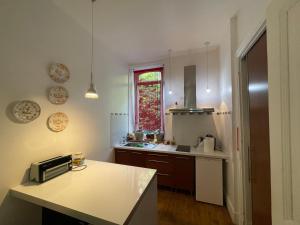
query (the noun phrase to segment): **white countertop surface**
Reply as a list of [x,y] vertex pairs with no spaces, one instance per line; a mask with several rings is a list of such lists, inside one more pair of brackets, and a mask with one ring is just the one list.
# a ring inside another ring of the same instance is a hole
[[13,196],[24,200],[65,214],[90,223],[95,225],[102,224],[124,224],[143,194],[149,184],[155,175],[156,170],[127,166],[103,162],[86,160],[87,168],[81,171],[71,171],[46,182],[42,184],[30,183],[26,183],[10,189]]
[[176,151],[177,146],[175,145],[171,145],[159,144],[154,148],[145,148],[133,147],[129,147],[122,145],[116,145],[115,148],[120,149],[124,149],[140,151],[154,152],[161,153],[176,154],[181,155],[194,156],[211,158],[226,159],[230,158],[229,157],[228,155],[221,151],[208,152],[204,152],[202,147],[197,148],[191,147],[191,151],[189,152],[182,152]]

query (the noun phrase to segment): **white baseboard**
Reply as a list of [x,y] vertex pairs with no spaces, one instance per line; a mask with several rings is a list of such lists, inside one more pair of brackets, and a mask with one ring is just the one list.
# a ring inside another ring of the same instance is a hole
[[[237,211],[228,195],[226,195],[226,204],[228,211],[233,223],[236,225],[244,225],[244,216],[241,212]],[[246,224],[249,225],[251,224]]]
[[294,221],[286,221],[288,220],[284,221],[284,225],[300,225],[298,222]]
[[235,209],[231,201],[231,200],[227,194],[226,199],[226,205],[230,216],[234,224],[237,224],[236,221],[237,223],[236,218],[237,218]]

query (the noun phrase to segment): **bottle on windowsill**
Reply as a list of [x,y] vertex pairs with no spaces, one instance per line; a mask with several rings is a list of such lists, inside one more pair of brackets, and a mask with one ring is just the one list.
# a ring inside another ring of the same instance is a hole
[[173,138],[171,142],[171,145],[176,145],[175,137],[173,135]]

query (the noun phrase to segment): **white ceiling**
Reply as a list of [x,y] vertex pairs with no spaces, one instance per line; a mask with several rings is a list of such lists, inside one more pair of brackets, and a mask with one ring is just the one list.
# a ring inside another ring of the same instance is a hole
[[[168,49],[172,49],[174,52],[202,48],[205,41],[210,41],[214,46],[220,43],[228,26],[230,17],[238,10],[238,0],[97,0],[95,3],[95,37],[102,43],[125,60],[129,64],[146,62],[158,59],[167,55]],[[81,26],[90,31],[90,20],[91,4],[90,0],[52,0],[58,7],[78,22]]]

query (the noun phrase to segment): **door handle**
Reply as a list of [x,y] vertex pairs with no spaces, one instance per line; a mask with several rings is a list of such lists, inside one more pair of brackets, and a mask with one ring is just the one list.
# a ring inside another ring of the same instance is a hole
[[164,157],[169,157],[167,155],[163,155],[155,154],[149,154],[149,156],[153,156]]
[[191,158],[183,157],[175,157],[176,159],[180,159],[189,160]]
[[251,183],[251,169],[250,165],[251,161],[250,154],[250,147],[249,145],[247,149],[248,161],[248,182]]
[[251,149],[249,145],[248,148],[248,179],[250,184],[253,180],[252,174],[251,171],[251,150],[249,149]]
[[159,173],[157,173],[157,175],[162,176],[171,176],[169,174]]
[[150,162],[163,163],[168,164],[170,162],[165,161],[155,160],[147,160]]
[[131,152],[131,154],[142,155],[142,153],[135,152]]
[[128,153],[125,151],[117,151],[117,153]]

